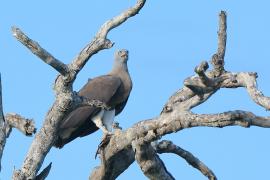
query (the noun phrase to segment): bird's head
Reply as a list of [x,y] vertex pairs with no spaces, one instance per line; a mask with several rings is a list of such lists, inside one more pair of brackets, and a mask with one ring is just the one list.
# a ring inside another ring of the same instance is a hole
[[115,52],[115,60],[121,63],[126,63],[128,59],[128,50],[124,49],[120,50],[119,50]]

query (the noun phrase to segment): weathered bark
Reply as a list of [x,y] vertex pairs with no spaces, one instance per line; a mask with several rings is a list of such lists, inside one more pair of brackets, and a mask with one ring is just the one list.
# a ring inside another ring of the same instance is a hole
[[[23,44],[46,63],[58,71],[61,74],[56,78],[54,88],[56,95],[55,101],[46,116],[42,127],[35,137],[30,147],[24,162],[20,170],[15,170],[13,174],[13,179],[19,180],[30,179],[34,179],[52,145],[53,145],[56,138],[59,124],[66,114],[67,114],[81,103],[85,105],[86,101],[82,98],[78,97],[77,93],[73,92],[72,85],[77,75],[88,61],[91,56],[104,49],[112,48],[113,44],[110,40],[107,39],[107,35],[110,30],[120,25],[129,18],[137,14],[144,4],[146,0],[138,0],[135,6],[127,10],[110,20],[104,23],[94,38],[79,54],[68,66],[55,58],[48,52],[44,49],[36,42],[27,37],[20,29],[12,27],[13,35]],[[101,104],[92,104],[98,106]]]
[[61,74],[64,75],[68,73],[68,67],[60,61],[58,60],[54,57],[48,52],[44,49],[36,42],[31,39],[26,35],[18,28],[14,27],[12,27],[13,36],[14,36],[24,45],[29,49],[31,50],[31,52],[37,56],[46,63],[53,67],[56,70]]
[[197,169],[210,180],[217,180],[217,179],[214,173],[202,162],[191,153],[177,146],[170,141],[164,140],[155,145],[156,152],[160,154],[167,153],[172,153],[177,155],[181,157],[187,161],[190,165]]
[[6,142],[6,140],[9,136],[12,130],[12,128],[16,128],[17,129],[27,136],[29,136],[33,135],[36,131],[35,125],[33,120],[27,119],[17,114],[8,114],[5,116],[4,117],[2,102],[2,91],[1,78],[1,74],[0,77],[0,172],[1,170],[1,161],[4,149]]
[[[270,109],[270,98],[266,97],[257,89],[256,83],[257,73],[242,72],[238,73],[227,72],[224,67],[224,61],[226,45],[226,13],[222,11],[220,15],[220,19],[218,37],[218,48],[217,53],[213,55],[212,60],[213,70],[207,72],[208,66],[208,62],[203,62],[194,69],[197,76],[188,77],[184,82],[184,87],[171,96],[159,116],[151,119],[141,121],[124,131],[116,133],[112,136],[110,141],[102,153],[102,160],[101,165],[95,168],[91,174],[90,179],[114,179],[129,167],[134,160],[130,158],[130,161],[126,161],[122,155],[122,150],[127,154],[133,155],[131,145],[139,139],[146,145],[161,138],[162,136],[188,128],[203,126],[213,127],[240,126],[245,127],[256,126],[270,128],[270,117],[263,117],[257,116],[250,112],[238,110],[214,114],[195,114],[191,112],[192,108],[197,106],[204,102],[221,88],[235,88],[242,87],[246,88],[252,100],[266,109]],[[210,179],[216,179],[215,174],[190,153],[185,158]],[[160,179],[158,172],[155,176],[150,176],[146,172],[146,176],[152,179]],[[178,154],[182,151],[178,148]],[[103,168],[105,163],[107,168]],[[119,168],[118,163],[122,163]],[[139,163],[142,168],[141,162]]]
[[[117,127],[108,144],[100,149],[100,154],[101,164],[93,170],[89,178],[93,180],[110,180],[115,179],[124,171],[136,160],[145,175],[150,179],[174,179],[172,175],[168,172],[164,163],[159,157],[157,153],[173,153],[182,157],[191,165],[211,180],[217,179],[215,175],[204,163],[187,151],[175,145],[168,141],[163,141],[157,144],[153,143],[165,135],[188,128],[202,126],[213,127],[240,126],[245,127],[256,126],[270,128],[270,117],[261,117],[247,111],[237,110],[214,114],[195,114],[191,112],[192,108],[197,106],[204,102],[221,88],[235,88],[244,87],[247,91],[254,102],[268,110],[270,109],[270,98],[263,95],[257,88],[257,74],[252,72],[243,72],[235,73],[226,71],[224,67],[225,61],[226,40],[227,34],[226,13],[222,10],[219,20],[218,43],[217,51],[212,57],[211,62],[213,69],[208,71],[209,66],[208,62],[204,61],[194,68],[196,75],[187,78],[184,82],[184,87],[172,95],[164,106],[162,112],[156,117],[138,122],[131,127],[123,131]],[[53,68],[60,73],[55,80],[54,89],[56,96],[55,101],[46,116],[42,127],[36,135],[30,147],[21,169],[15,170],[12,178],[15,180],[36,179],[45,179],[49,173],[51,164],[38,175],[37,174],[46,156],[56,139],[59,125],[66,115],[74,109],[81,106],[96,106],[105,109],[110,109],[107,105],[102,102],[81,97],[77,93],[73,91],[72,86],[77,75],[92,56],[102,50],[111,48],[114,44],[106,38],[110,30],[120,25],[129,18],[137,14],[145,4],[145,0],[138,0],[135,5],[119,15],[104,23],[96,34],[93,40],[73,59],[71,63],[66,65],[54,57],[37,43],[30,38],[18,28],[12,28],[13,35],[33,53],[38,56],[41,60]],[[12,127],[17,128],[26,135],[31,135],[36,131],[33,122],[18,115],[9,114],[4,118],[2,107],[2,98],[0,101],[0,161],[6,140]],[[1,86],[0,88],[0,97],[1,99]]]
[[0,77],[0,172],[1,170],[1,163],[3,152],[6,142],[6,126],[4,116],[3,110],[2,99],[2,91],[1,78],[1,74]]
[[17,129],[25,135],[28,136],[32,136],[36,131],[35,125],[33,120],[29,119],[27,119],[17,114],[11,113],[7,114],[6,114],[5,118],[7,125],[11,128],[15,128]]
[[143,139],[143,137],[132,142],[132,146],[135,153],[135,158],[140,167],[143,172],[149,179],[154,180],[158,179],[161,180],[173,180],[175,179],[167,170],[163,162],[159,157],[154,149],[151,145],[150,143],[145,143]]

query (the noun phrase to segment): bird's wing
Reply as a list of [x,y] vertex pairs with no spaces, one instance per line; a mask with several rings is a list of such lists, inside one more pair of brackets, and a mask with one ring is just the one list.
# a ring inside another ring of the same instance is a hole
[[121,113],[125,106],[127,102],[129,97],[127,97],[125,101],[116,106],[115,111],[116,109],[115,114],[115,115],[119,115],[117,114]]
[[[86,97],[90,99],[93,99],[101,101],[105,103],[108,103],[114,95],[119,87],[121,86],[121,79],[117,77],[108,75],[105,75],[89,80],[87,84],[79,91],[79,95],[82,96]],[[69,114],[63,121],[60,126],[60,129],[75,128],[75,129],[80,126],[86,121],[90,118],[92,117],[100,111],[100,108],[95,107],[91,106],[84,106],[86,107],[81,107],[76,109]]]

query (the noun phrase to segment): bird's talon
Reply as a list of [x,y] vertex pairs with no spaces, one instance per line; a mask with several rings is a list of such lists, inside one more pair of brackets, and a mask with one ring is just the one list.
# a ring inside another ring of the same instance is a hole
[[113,134],[114,133],[110,132],[108,133],[104,133],[104,134],[100,143],[98,146],[95,156],[95,160],[97,156],[97,155],[102,153],[100,152],[108,145]]

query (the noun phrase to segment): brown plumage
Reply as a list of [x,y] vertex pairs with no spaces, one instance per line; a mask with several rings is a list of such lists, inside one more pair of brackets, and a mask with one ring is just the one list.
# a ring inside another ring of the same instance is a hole
[[[100,76],[90,80],[83,87],[78,94],[87,98],[102,101],[115,110],[112,114],[118,115],[124,108],[128,99],[130,92],[132,88],[132,82],[127,68],[128,52],[127,50],[120,50],[115,53],[115,59],[113,67],[110,73],[106,75]],[[96,127],[100,125],[93,121],[100,113],[102,111],[101,108],[90,106],[84,106],[86,107],[81,107],[74,110],[63,120],[60,126],[58,133],[58,137],[54,145],[59,148],[63,147],[66,144],[78,137],[82,137],[90,134],[94,132],[100,128]],[[102,118],[105,117],[106,112],[101,114]],[[108,127],[106,124],[105,131]],[[104,124],[103,118],[102,120],[103,124]]]

